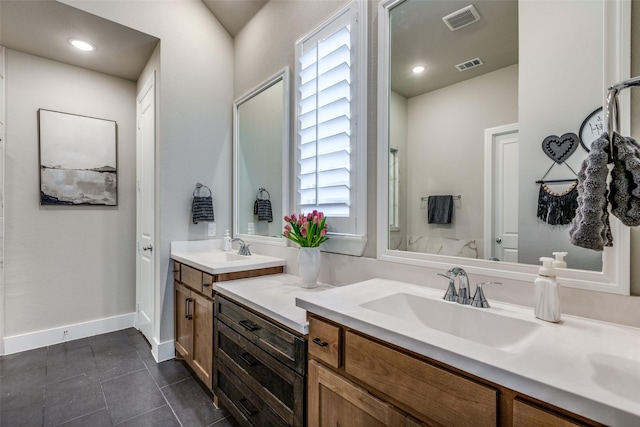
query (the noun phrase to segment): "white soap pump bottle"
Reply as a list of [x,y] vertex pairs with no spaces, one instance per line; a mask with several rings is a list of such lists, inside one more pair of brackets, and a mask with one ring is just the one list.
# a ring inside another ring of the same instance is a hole
[[228,229],[226,229],[223,238],[223,250],[226,251],[231,251],[232,247],[232,244],[230,234]]
[[567,264],[564,258],[569,253],[565,252],[555,252],[551,253],[555,256],[555,260],[553,261],[552,265],[554,269],[559,268],[567,268]]
[[539,269],[539,276],[535,279],[534,284],[535,300],[534,313],[537,318],[550,322],[559,322],[561,318],[559,297],[555,271],[553,267],[554,258],[546,257],[541,257],[540,260],[544,264]]

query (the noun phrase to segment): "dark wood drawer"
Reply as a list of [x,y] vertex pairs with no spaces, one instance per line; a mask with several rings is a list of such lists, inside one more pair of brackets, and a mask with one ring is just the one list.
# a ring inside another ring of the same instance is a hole
[[276,325],[233,302],[217,294],[215,308],[215,317],[222,322],[264,351],[301,375],[305,375],[306,367],[306,340]]
[[202,284],[202,288],[201,290],[204,295],[212,298],[214,297],[213,284],[216,281],[214,276],[207,273],[203,273]]
[[179,262],[175,261],[173,263],[173,268],[174,280],[179,281],[180,281],[181,271],[181,265]]
[[265,402],[263,401],[222,364],[216,364],[215,386],[218,398],[223,407],[231,413],[237,422],[244,426],[258,426],[281,427],[287,427],[287,423],[273,412]]
[[302,426],[304,409],[304,378],[278,361],[233,330],[222,322],[216,322],[215,326],[216,358],[216,363],[222,365],[246,385],[275,412],[291,426]]

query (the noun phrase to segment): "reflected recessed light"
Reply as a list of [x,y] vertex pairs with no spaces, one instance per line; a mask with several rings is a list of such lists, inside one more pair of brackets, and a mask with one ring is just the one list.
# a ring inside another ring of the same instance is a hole
[[95,46],[88,42],[79,39],[71,38],[70,40],[69,38],[69,43],[76,48],[83,51],[92,51],[96,50]]
[[424,66],[416,66],[412,69],[413,73],[418,74],[424,72],[425,68]]

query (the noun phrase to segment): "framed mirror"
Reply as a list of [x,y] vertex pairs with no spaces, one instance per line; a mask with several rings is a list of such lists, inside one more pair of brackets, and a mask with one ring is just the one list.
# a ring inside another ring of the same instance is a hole
[[234,102],[233,169],[233,236],[242,238],[246,242],[255,242],[279,245],[287,245],[282,235],[284,214],[289,208],[289,71],[288,66],[251,91]]
[[[549,180],[574,179],[587,152],[580,144],[570,157],[556,164],[544,151],[543,141],[550,136],[577,133],[585,117],[603,104],[607,86],[629,77],[629,3],[621,0],[586,2],[549,1],[545,2],[502,1],[416,0],[383,0],[379,3],[378,154],[378,259],[443,269],[456,265],[479,274],[529,281],[537,274],[540,256],[552,256],[552,252],[566,251],[569,268],[558,272],[562,285],[629,295],[629,230],[612,217],[614,246],[599,253],[569,244],[569,225],[551,225],[537,216],[541,177]],[[443,221],[431,221],[436,196],[445,196],[449,213]],[[559,30],[571,17],[580,16],[580,29]],[[560,194],[572,183],[549,184],[551,193]],[[629,101],[626,93],[623,124],[629,132]],[[586,44],[593,47],[589,59],[580,54]],[[538,23],[542,22],[554,31],[543,31]],[[468,21],[457,22],[458,15]],[[412,70],[422,66],[420,74]]]

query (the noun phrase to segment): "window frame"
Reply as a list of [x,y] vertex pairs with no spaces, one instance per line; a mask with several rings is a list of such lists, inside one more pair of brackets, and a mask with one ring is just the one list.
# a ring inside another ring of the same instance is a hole
[[[360,256],[364,253],[367,240],[366,232],[367,228],[367,163],[367,53],[367,0],[353,0],[311,31],[296,41],[295,46],[295,137],[294,210],[299,213],[301,204],[300,195],[300,126],[298,105],[300,101],[300,64],[299,59],[303,52],[303,44],[315,38],[320,40],[323,31],[333,26],[334,22],[349,14],[351,30],[351,126],[350,161],[350,213],[348,219],[352,221],[351,230],[344,232],[328,231],[329,239],[321,247],[321,251]],[[326,220],[331,229],[331,216]],[[335,218],[341,223],[341,219]]]

